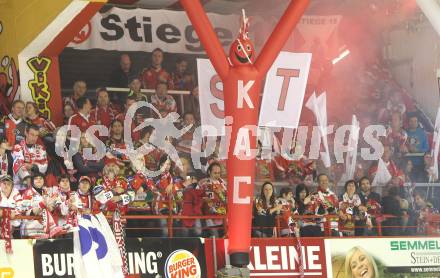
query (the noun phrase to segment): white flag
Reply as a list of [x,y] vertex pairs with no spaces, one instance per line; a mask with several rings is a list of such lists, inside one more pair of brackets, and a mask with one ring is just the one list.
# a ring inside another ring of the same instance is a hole
[[321,154],[321,158],[324,164],[327,168],[331,166],[327,135],[327,122],[326,99],[326,91],[317,97],[316,96],[315,91],[307,102],[306,107],[310,109],[314,113],[320,133],[320,134],[323,139],[323,144],[326,151],[319,153]]
[[[94,216],[88,215],[84,215],[78,219],[79,231],[74,233],[74,265],[75,277],[80,278],[123,278],[122,269],[122,263],[118,248],[112,242],[111,237],[114,241],[114,236],[108,234],[107,227],[109,224],[94,218]],[[117,256],[114,256],[115,252],[115,248]]]
[[392,177],[385,163],[382,158],[380,158],[378,163],[378,167],[373,181],[372,184],[373,188],[375,186],[382,186],[387,184],[392,178]]
[[354,114],[352,117],[352,124],[350,130],[349,138],[348,143],[348,147],[349,149],[346,155],[345,164],[345,172],[342,180],[350,180],[354,178],[355,169],[356,169],[358,143],[359,139],[359,129],[360,131],[359,122]]
[[432,170],[432,174],[430,177],[430,182],[432,182],[438,179],[438,159],[440,144],[440,108],[439,108],[437,113],[434,130],[433,139],[434,147],[431,151],[431,156],[433,160]]

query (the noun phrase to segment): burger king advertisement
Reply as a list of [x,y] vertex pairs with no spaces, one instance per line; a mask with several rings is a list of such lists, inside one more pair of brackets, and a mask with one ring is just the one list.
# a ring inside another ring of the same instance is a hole
[[205,277],[206,270],[205,253],[202,242],[200,238],[127,238],[126,245],[129,274],[140,275],[136,277],[147,277],[186,278],[196,278]]
[[197,258],[192,253],[188,251],[183,249],[179,249],[171,253],[168,257],[166,261],[164,270],[166,278],[178,278],[182,277],[201,278],[201,270],[199,262]]

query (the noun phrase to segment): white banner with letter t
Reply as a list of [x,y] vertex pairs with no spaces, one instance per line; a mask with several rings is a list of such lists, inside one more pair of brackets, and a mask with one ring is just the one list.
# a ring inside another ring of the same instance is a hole
[[312,54],[310,53],[301,53],[281,52],[278,56],[268,73],[266,77],[259,121],[259,126],[274,127],[297,128],[298,126],[309,72]]

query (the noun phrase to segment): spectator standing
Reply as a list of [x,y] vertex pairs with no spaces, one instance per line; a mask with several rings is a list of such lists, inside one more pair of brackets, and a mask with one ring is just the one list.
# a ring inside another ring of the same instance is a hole
[[90,143],[85,134],[82,134],[80,140],[79,150],[72,158],[73,165],[76,170],[75,177],[77,181],[81,176],[87,176],[96,180],[102,170],[104,166],[104,163],[102,159],[94,160],[85,156],[85,149],[91,149],[91,154],[94,154],[96,151],[94,146]]
[[157,89],[157,84],[162,82],[167,84],[172,89],[173,85],[170,74],[166,70],[162,68],[162,65],[164,57],[164,51],[159,48],[155,48],[152,53],[152,62],[150,67],[143,69],[139,79],[142,81],[143,88],[148,89]]
[[[365,176],[359,180],[359,195],[361,202],[361,206],[359,206],[360,213],[366,213],[370,216],[371,220],[371,224],[374,228],[377,225],[376,218],[381,216],[381,195],[373,191],[372,192],[371,183],[369,178]],[[373,228],[374,229],[368,229],[365,219],[360,219],[354,223],[356,226],[355,233],[356,236],[372,235],[377,235],[377,230]]]
[[[126,98],[125,103],[125,108],[124,112],[119,114],[116,116],[116,120],[121,121],[123,124],[125,121],[125,119],[128,111],[132,105],[136,104],[137,101],[135,96],[131,96]],[[137,111],[134,116],[135,117],[130,120],[132,120],[131,131],[132,140],[134,141],[138,141],[139,139],[139,132],[134,132],[134,130],[140,122],[141,121],[141,117]]]
[[193,107],[186,107],[186,104],[190,105],[189,101],[192,102],[194,97],[192,94],[194,87],[194,76],[188,72],[188,62],[184,57],[179,57],[176,62],[176,66],[174,70],[171,74],[171,78],[173,85],[174,90],[186,91],[190,91],[192,95],[187,95],[183,96],[183,104],[178,98],[179,107],[183,107],[186,109],[183,111],[193,111]]
[[6,138],[6,139],[10,146],[13,146],[23,140],[25,136],[25,130],[26,124],[24,120],[25,105],[23,101],[19,100],[15,100],[12,104],[12,112],[6,116],[2,118],[0,128],[0,137]]
[[401,114],[398,112],[393,112],[391,116],[390,126],[388,127],[386,137],[386,144],[391,146],[395,158],[400,158],[404,154],[408,152],[407,145],[408,136],[406,132],[402,127],[402,123]]
[[176,62],[175,67],[175,71],[171,74],[171,78],[173,83],[173,89],[178,90],[185,90],[189,91],[193,90],[194,86],[194,79],[192,75],[187,72],[188,65],[188,61],[185,58],[179,57]]
[[400,191],[398,187],[391,187],[388,191],[388,195],[382,199],[382,213],[391,216],[391,217],[382,222],[382,230],[384,236],[396,236],[400,235],[402,220],[403,212],[401,208],[400,200],[399,195],[399,191]]
[[[340,215],[339,224],[339,231],[343,233],[343,235],[348,236],[353,236],[355,233],[355,224],[356,220],[360,220],[361,214],[359,209],[361,205],[361,201],[359,196],[356,192],[356,184],[354,180],[348,180],[344,186],[345,193],[340,197],[339,208],[339,217]],[[371,222],[368,223],[371,224]]]
[[168,94],[168,87],[167,83],[161,82],[157,84],[156,91],[151,97],[151,103],[159,112],[163,118],[167,116],[169,113],[173,112],[177,112],[177,106],[175,101],[173,97]]
[[90,100],[90,99],[83,97],[78,99],[77,103],[78,111],[74,115],[69,118],[68,125],[70,126],[75,125],[73,126],[77,126],[82,133],[86,132],[88,128],[94,124],[90,116],[90,112],[92,109],[92,104]]
[[190,155],[192,146],[193,136],[194,132],[198,125],[195,118],[194,114],[191,112],[185,112],[183,115],[183,119],[180,125],[179,129],[183,129],[187,127],[191,126],[191,128],[177,140],[176,147],[177,150],[183,153]]
[[134,75],[134,72],[132,68],[132,64],[130,56],[127,54],[121,54],[120,59],[119,66],[115,69],[112,72],[109,81],[110,86],[120,88],[127,88],[129,83],[129,78]]
[[124,130],[123,123],[119,120],[114,120],[110,126],[110,136],[106,143],[108,154],[105,160],[105,164],[112,162],[116,164],[123,169],[123,171],[128,173],[129,168],[127,164],[129,163],[129,159],[125,153],[127,149],[127,146],[124,140]]
[[79,207],[78,212],[83,215],[87,215],[100,209],[98,208],[99,204],[95,201],[93,194],[91,193],[92,181],[90,177],[86,176],[80,176],[79,181],[78,188],[75,195],[78,200]]
[[325,174],[321,174],[317,176],[318,186],[316,193],[314,194],[317,195],[317,200],[319,204],[318,213],[319,214],[323,215],[324,214],[332,214],[336,213],[338,208],[339,202],[337,197],[335,193],[329,189],[330,182],[328,176]]
[[12,148],[5,139],[0,139],[0,176],[7,175],[13,176],[13,159],[12,154],[11,152]]
[[283,187],[280,192],[280,194],[277,200],[277,204],[281,204],[282,205],[280,221],[280,225],[281,229],[280,234],[282,236],[288,236],[290,232],[289,227],[289,220],[292,214],[294,214],[296,210],[294,197],[292,189],[289,187]]
[[[375,178],[378,174],[380,178],[376,180],[377,183],[384,185],[391,181],[396,185],[403,186],[405,179],[405,174],[392,159],[392,155],[393,153],[391,147],[388,145],[384,145],[384,151],[381,159],[385,165],[386,169],[389,173],[383,173],[379,171],[379,162],[375,162],[373,166],[369,170],[369,177]],[[389,180],[384,180],[387,176]]]
[[135,96],[136,100],[139,101],[148,101],[147,95],[146,95],[141,91],[142,85],[141,80],[140,82],[139,78],[134,78],[130,81],[129,85],[130,91],[128,96]]
[[22,197],[19,191],[14,188],[12,176],[8,175],[0,175],[0,219],[2,218],[3,214],[2,208],[11,208],[10,219],[8,220],[4,220],[0,221],[0,222],[5,221],[5,222],[10,220],[10,225],[12,226],[6,228],[12,229],[10,234],[14,233],[14,228],[18,228],[21,224],[21,220],[15,218],[22,213],[21,209],[20,209],[22,201]]
[[[179,198],[181,190],[183,190],[183,185],[176,179],[170,158],[166,155],[163,155],[159,162],[159,169],[161,173],[158,178],[156,182],[157,197],[155,207],[156,214],[163,215],[167,215],[171,212],[176,213],[177,209],[177,205],[175,201]],[[164,219],[160,219],[160,225],[162,228],[162,236],[168,236],[167,221]]]
[[55,124],[49,120],[40,115],[38,108],[36,103],[32,102],[27,102],[25,107],[26,121],[30,123],[39,127],[40,131],[40,137],[43,137],[52,136],[52,132],[54,132],[56,128]]
[[96,90],[97,96],[97,101],[96,108],[92,109],[90,113],[90,120],[97,124],[106,126],[109,129],[110,125],[115,118],[117,114],[117,112],[110,102],[109,94],[105,88],[101,87]]
[[[98,195],[94,195],[99,205],[100,210],[104,212],[104,214],[108,216],[112,216],[115,211],[119,208],[121,214],[126,214],[128,209],[128,205],[134,198],[135,193],[130,191],[128,187],[128,182],[126,178],[120,175],[121,169],[117,164],[112,163],[106,165],[103,170],[103,177],[96,182],[97,186],[102,186],[103,191],[111,192],[112,198],[108,199],[100,199]],[[94,190],[95,194],[97,192]]]
[[34,173],[40,173],[45,174],[47,170],[48,164],[47,156],[45,148],[41,145],[37,143],[39,136],[39,128],[34,125],[29,125],[26,129],[25,135],[25,139],[20,142],[21,143],[15,145],[12,151],[13,162],[14,180],[15,187],[19,190],[23,189],[21,185],[23,180],[27,177],[31,176]]
[[438,212],[431,203],[427,201],[426,194],[425,192],[421,191],[417,191],[414,193],[415,207],[415,212],[417,227],[417,235],[427,235],[427,228],[428,224],[427,219],[426,219],[428,215],[434,213],[438,213]]
[[40,238],[54,237],[64,232],[62,228],[57,225],[52,215],[52,213],[58,204],[56,199],[45,195],[44,191],[48,189],[45,183],[44,174],[36,172],[32,177],[32,187],[29,187],[23,194],[23,203],[27,203],[28,208],[25,213],[29,216],[38,216],[43,215],[42,220],[23,220],[24,226],[22,230],[24,232],[24,236],[28,236]]
[[275,226],[275,217],[280,214],[283,206],[281,204],[277,204],[275,195],[274,188],[271,182],[265,182],[262,186],[260,194],[254,201],[253,218],[253,225],[254,233],[256,237],[272,237]]
[[71,116],[72,116],[76,113],[75,112],[71,104],[69,103],[65,103],[63,106],[63,122],[65,125],[69,123],[68,122]]
[[197,86],[192,89],[190,95],[188,96],[184,96],[184,110],[187,111],[192,111],[193,113],[196,117],[199,122],[200,120],[200,113],[199,94],[199,90]]
[[[408,138],[407,143],[408,153],[424,153],[429,150],[429,146],[427,137],[426,133],[419,125],[419,121],[417,115],[413,113],[408,115],[408,127],[407,131]],[[415,168],[419,170],[422,166],[423,162],[423,156],[417,157],[411,157]]]
[[258,140],[257,144],[258,150],[257,148],[257,153],[255,161],[256,161],[256,171],[255,180],[258,181],[264,181],[273,180],[275,179],[272,160],[267,158],[265,154],[263,153],[262,144],[260,140]]
[[82,80],[78,80],[77,82],[76,80],[73,86],[73,92],[72,96],[63,98],[63,106],[67,104],[70,104],[76,114],[77,110],[78,112],[77,101],[84,96],[87,90],[87,86],[86,82]]
[[[183,184],[184,185],[183,198],[183,204],[182,215],[189,216],[198,216],[202,215],[202,200],[204,192],[205,191],[201,190],[198,184],[197,175],[196,173],[189,173],[188,176]],[[202,236],[202,225],[200,219],[191,220],[193,219],[183,219],[182,222],[183,230],[182,236],[189,236],[198,237]]]
[[[134,191],[134,200],[129,205],[128,215],[152,215],[152,202],[154,198],[155,184],[152,178],[150,178],[144,174],[145,164],[144,156],[138,152],[134,159],[131,159],[132,167],[134,175],[128,178],[130,189]],[[127,222],[127,237],[142,237],[149,236],[152,227],[154,227],[155,222],[143,219],[129,219]]]
[[[202,208],[204,215],[226,215],[227,203],[227,190],[226,183],[221,177],[221,165],[217,162],[212,162],[209,166],[207,170],[208,178],[202,179],[199,183],[200,187],[204,192],[203,198],[204,202]],[[223,219],[207,219],[204,224],[205,227],[209,227],[209,234],[213,236],[220,237],[223,233]]]
[[[298,215],[303,215],[308,216],[315,215],[319,206],[318,202],[316,200],[316,195],[310,195],[308,187],[304,184],[299,184],[296,186],[295,193],[296,211]],[[293,224],[296,229],[299,229],[299,235],[307,237],[318,237],[323,235],[320,224],[320,218],[311,219],[313,218],[304,218],[296,221],[295,220],[291,221],[290,225]]]
[[140,140],[135,143],[135,149],[142,148],[142,153],[146,153],[145,157],[144,155],[145,166],[148,170],[152,171],[156,171],[158,168],[158,162],[163,154],[163,152],[156,146],[150,142],[150,137],[151,139],[154,135],[155,129],[150,126],[146,126],[140,133]]
[[[315,196],[315,200],[318,204],[317,214],[322,216],[330,214],[336,214],[338,211],[339,202],[337,197],[335,193],[329,189],[330,181],[326,174],[320,174],[317,178],[318,184],[317,191],[313,195]],[[338,222],[332,221],[329,223],[333,233],[335,233],[338,228]],[[322,220],[326,221],[325,219]]]

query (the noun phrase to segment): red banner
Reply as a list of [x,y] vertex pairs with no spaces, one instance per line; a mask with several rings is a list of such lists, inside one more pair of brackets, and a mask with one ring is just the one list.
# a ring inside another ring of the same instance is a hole
[[[301,277],[302,267],[304,276],[309,277],[326,277],[327,272],[324,242],[322,238],[301,238],[302,254],[298,254],[298,246],[296,238],[254,238],[251,240],[250,261],[249,268],[251,272],[251,277]],[[229,241],[222,239],[216,239],[215,245],[217,265],[217,269],[221,269],[227,264],[228,260],[225,250]],[[214,246],[212,239],[205,239],[205,248],[207,271],[207,277],[215,277],[214,260],[213,254]],[[299,258],[302,258],[302,263],[299,262]]]

